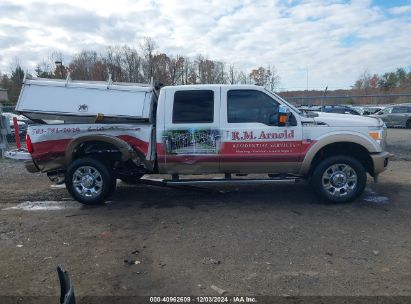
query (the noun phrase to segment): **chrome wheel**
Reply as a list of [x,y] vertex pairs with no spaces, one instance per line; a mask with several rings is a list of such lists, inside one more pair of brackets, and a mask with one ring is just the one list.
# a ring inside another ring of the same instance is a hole
[[103,187],[103,179],[99,171],[93,167],[89,166],[82,166],[77,168],[74,173],[72,178],[73,186],[76,192],[83,197],[92,198],[96,197],[101,194]]
[[334,197],[341,197],[346,196],[354,191],[358,181],[357,175],[354,169],[350,166],[346,164],[341,163],[339,164],[334,164],[327,168],[324,172],[321,180],[323,189],[330,195]]

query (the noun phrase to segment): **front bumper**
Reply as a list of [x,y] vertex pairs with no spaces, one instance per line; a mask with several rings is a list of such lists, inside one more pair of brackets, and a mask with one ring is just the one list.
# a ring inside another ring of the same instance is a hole
[[386,170],[388,166],[389,160],[394,155],[388,152],[379,152],[381,153],[372,154],[370,155],[373,162],[373,166],[374,170],[373,174],[374,176]]

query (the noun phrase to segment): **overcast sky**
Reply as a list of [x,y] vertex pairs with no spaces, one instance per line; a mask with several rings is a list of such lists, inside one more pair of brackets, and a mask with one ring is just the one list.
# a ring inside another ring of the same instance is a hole
[[128,45],[137,47],[144,36],[150,36],[157,42],[159,50],[174,55],[178,54],[194,56],[200,53],[246,70],[263,65],[275,65],[281,78],[281,87],[287,89],[305,89],[308,81],[308,88],[323,88],[327,85],[331,88],[348,88],[366,68],[371,73],[381,73],[401,67],[411,67],[411,0],[368,0],[338,1],[316,0],[309,1],[211,0],[163,0],[120,0],[110,1],[72,0],[68,1],[20,0],[0,0],[0,71],[9,73],[13,63],[18,57],[23,68],[32,72],[38,62],[55,50],[62,51],[67,62],[72,54],[83,49],[92,49],[100,52],[108,45]]

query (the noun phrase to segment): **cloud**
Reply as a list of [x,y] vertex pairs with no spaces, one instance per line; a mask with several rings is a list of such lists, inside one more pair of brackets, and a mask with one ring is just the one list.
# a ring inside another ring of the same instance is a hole
[[407,5],[403,6],[400,6],[389,9],[389,12],[392,14],[400,15],[401,14],[410,14],[411,12],[411,5]]
[[23,66],[30,70],[53,50],[61,51],[67,61],[72,54],[83,49],[93,49],[100,53],[108,45],[119,45],[126,44],[137,47],[144,36],[150,36],[158,43],[159,49],[168,53],[192,56],[203,54],[213,59],[220,60],[246,70],[263,65],[275,65],[281,77],[282,87],[287,88],[305,88],[308,73],[309,87],[322,88],[329,84],[330,88],[350,86],[366,68],[372,73],[381,73],[411,63],[411,52],[409,52],[411,24],[409,16],[409,5],[385,8],[370,1],[304,0],[295,1],[235,0],[212,0],[196,1],[189,4],[185,1],[173,0],[166,1],[152,0],[118,0],[110,2],[75,0],[68,1],[22,0],[3,0],[0,6],[0,70],[9,71],[11,64],[17,56]]

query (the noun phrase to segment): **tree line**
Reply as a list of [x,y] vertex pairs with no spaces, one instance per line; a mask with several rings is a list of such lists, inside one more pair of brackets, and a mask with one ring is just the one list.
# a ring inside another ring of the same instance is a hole
[[363,72],[360,76],[355,82],[352,88],[355,90],[362,91],[366,94],[377,91],[386,92],[399,92],[406,91],[411,89],[411,70],[408,71],[404,68],[398,68],[394,71],[388,72],[380,75],[376,74],[371,75],[367,70]]
[[[279,84],[280,78],[274,66],[258,67],[247,73],[233,65],[229,65],[224,62],[210,59],[202,54],[192,58],[181,55],[170,55],[158,50],[156,42],[150,38],[145,38],[139,47],[123,46],[109,46],[102,53],[98,53],[94,50],[84,50],[74,54],[70,62],[65,62],[63,56],[60,52],[54,52],[37,64],[35,71],[35,76],[43,78],[58,78],[65,79],[70,72],[70,79],[79,80],[107,81],[110,75],[112,81],[117,82],[144,83],[150,83],[152,79],[166,85],[207,84],[213,83],[218,84],[256,84],[274,91]],[[8,89],[10,98],[13,103],[17,100],[21,87],[21,83],[24,77],[23,67],[17,62],[10,75],[0,73],[0,87]]]

